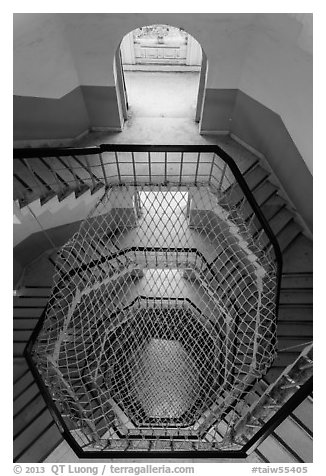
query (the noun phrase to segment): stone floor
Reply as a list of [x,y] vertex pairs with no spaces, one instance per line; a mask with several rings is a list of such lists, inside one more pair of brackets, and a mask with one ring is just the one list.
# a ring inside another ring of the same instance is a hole
[[184,118],[195,119],[195,115],[199,82],[199,72],[161,72],[125,71],[125,79],[129,108],[129,115],[134,118],[145,117],[178,118]]
[[80,140],[76,145],[85,146],[102,143],[157,144],[203,144],[216,143],[217,136],[201,136],[199,132],[199,124],[195,122],[195,114],[199,81],[199,73],[193,72],[182,73],[174,72],[142,72],[126,71],[125,78],[129,106],[128,119],[124,124],[122,132],[95,132]]

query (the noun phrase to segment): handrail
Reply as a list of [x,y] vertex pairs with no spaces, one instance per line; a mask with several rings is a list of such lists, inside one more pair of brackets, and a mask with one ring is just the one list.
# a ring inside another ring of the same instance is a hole
[[93,147],[75,148],[64,147],[52,148],[13,148],[13,158],[16,159],[29,158],[52,157],[60,156],[83,155],[92,155],[100,153],[100,148],[97,146]]
[[[80,148],[58,147],[59,148],[17,148],[13,150],[13,159],[27,159],[45,157],[70,156],[75,155],[89,155],[100,154],[103,152],[163,152],[214,153],[224,161],[230,168],[234,176],[271,243],[273,247],[277,263],[279,268],[278,279],[280,285],[282,262],[282,254],[277,240],[268,222],[262,212],[256,200],[250,190],[244,178],[232,157],[220,147],[217,145],[163,145],[141,144],[100,144],[102,145],[92,147]],[[278,289],[277,302],[279,298],[280,286]]]
[[289,399],[284,404],[258,431],[244,446],[243,449],[246,453],[250,450],[250,452],[254,451],[293,411],[310,395],[313,389],[313,377],[310,377]]
[[[94,147],[78,148],[61,147],[57,148],[38,148],[14,149],[14,159],[32,159],[96,155],[100,156],[102,169],[103,165],[101,154],[107,152],[130,152],[135,153],[139,152],[154,153],[158,152],[169,153],[212,153],[219,157],[230,169],[243,194],[249,203],[263,230],[266,234],[273,248],[277,267],[277,287],[275,303],[276,313],[277,314],[279,303],[282,268],[282,254],[277,240],[268,222],[262,212],[246,181],[232,157],[220,147],[216,145],[189,145],[113,144],[102,144]],[[53,408],[53,403],[47,388],[39,377],[38,372],[33,363],[30,354],[32,347],[38,333],[42,326],[45,316],[44,312],[37,325],[25,350],[25,355],[34,376],[39,383],[44,397],[50,409],[52,404],[52,414],[57,422],[60,413]],[[156,452],[128,451],[128,457],[142,457],[149,455],[154,458],[157,453],[157,457],[184,457],[193,453],[179,451],[175,454],[168,452]],[[77,444],[65,425],[62,419],[59,419],[61,430],[79,457],[92,457],[92,452],[84,452]],[[227,457],[227,453],[233,457],[245,457],[245,451],[220,451],[196,451],[197,455],[201,454],[210,457]],[[121,457],[121,451],[104,452],[94,452],[95,456],[101,458],[117,455]],[[103,168],[105,184],[108,188],[107,178]],[[199,154],[198,159],[196,173],[198,168]],[[196,254],[200,253],[196,249]],[[250,447],[246,444],[246,449]]]

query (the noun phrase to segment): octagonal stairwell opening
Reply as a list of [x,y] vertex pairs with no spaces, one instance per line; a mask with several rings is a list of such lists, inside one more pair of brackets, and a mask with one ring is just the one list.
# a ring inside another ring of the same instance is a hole
[[[30,349],[32,362],[46,388],[63,424],[82,451],[177,450],[239,450],[239,444],[231,435],[239,417],[238,406],[252,383],[266,372],[275,356],[275,309],[276,269],[268,242],[261,242],[262,234],[255,231],[255,223],[246,221],[242,207],[229,201],[237,190],[235,182],[218,188],[207,182],[195,183],[189,174],[185,183],[113,183],[69,242],[64,245],[58,254],[52,294],[46,314]],[[228,176],[222,167],[220,177]]]

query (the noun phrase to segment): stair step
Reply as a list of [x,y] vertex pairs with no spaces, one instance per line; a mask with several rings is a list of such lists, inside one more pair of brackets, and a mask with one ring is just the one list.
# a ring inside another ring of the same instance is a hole
[[14,319],[19,318],[26,318],[39,319],[42,314],[44,309],[42,308],[36,307],[38,308],[31,307],[27,307],[29,308],[14,308],[13,311],[13,315]]
[[92,187],[92,182],[89,173],[86,168],[85,164],[82,163],[82,158],[80,157],[76,157],[76,158],[69,156],[71,157],[62,157],[61,159],[62,163],[66,164],[67,168],[68,168],[73,171],[78,180],[79,184],[86,185],[90,190]]
[[260,207],[262,212],[267,220],[268,220],[274,216],[282,209],[286,207],[286,203],[282,197],[281,197],[276,193],[275,193],[269,197],[264,203],[262,203]]
[[27,372],[16,381],[13,388],[13,398],[16,399],[29,387],[34,383],[34,378],[30,370],[28,369],[27,368]]
[[302,234],[302,230],[300,226],[292,220],[292,221],[288,223],[288,225],[279,232],[277,236],[277,240],[279,244],[281,251],[284,252],[297,237],[301,234]]
[[28,405],[28,407],[15,418],[13,422],[13,428],[14,438],[18,437],[18,435],[22,433],[26,430],[28,426],[32,425],[34,421],[41,417],[43,413],[48,412],[46,405],[41,395],[38,398]]
[[22,432],[14,440],[14,460],[22,453],[36,437],[42,433],[42,432],[53,420],[49,411],[43,413],[36,419]]
[[26,345],[26,342],[14,342],[13,345],[13,354],[14,358],[21,357],[23,357]]
[[264,181],[264,182],[257,187],[256,187],[254,191],[252,192],[258,204],[261,205],[265,203],[272,197],[277,194],[277,188],[269,181]]
[[269,220],[269,224],[271,228],[275,235],[276,235],[288,225],[293,218],[293,216],[291,212],[285,208],[281,208],[276,215],[275,215]]
[[[288,217],[292,218],[294,216],[286,209],[284,200],[277,195],[273,195],[267,202],[260,207],[261,211],[266,219],[270,222],[276,222],[276,217],[280,217],[278,221],[281,221],[281,216],[285,221],[285,212],[289,213]],[[255,217],[252,222],[254,229],[259,230],[263,229],[257,217]]]
[[288,446],[305,462],[313,462],[313,455],[312,438],[301,429],[291,418],[288,418],[280,424],[274,431],[281,439],[285,441]]
[[25,186],[21,183],[15,175],[13,177],[13,199],[19,201],[19,206],[22,207],[27,203],[27,199],[28,191],[27,191]]
[[[283,273],[304,272],[313,272],[313,246],[312,241],[305,236],[299,232],[295,239],[290,246],[283,255]],[[295,224],[298,229],[300,230],[299,225]]]
[[[34,432],[25,434],[25,432],[19,437],[19,441],[14,443],[14,452],[15,458],[14,462],[35,463],[42,462],[63,440],[62,436],[51,417],[47,417],[43,416],[42,421],[35,425]],[[18,453],[18,448],[20,449],[20,453]],[[44,415],[49,415],[48,413]]]
[[44,309],[48,302],[48,298],[46,297],[41,297],[37,298],[33,297],[20,296],[18,297],[14,296],[13,300],[13,304],[14,308],[40,308]]
[[22,358],[15,358],[13,361],[13,384],[15,385],[23,377],[28,373],[29,369],[25,358],[21,357]]
[[[252,192],[259,206],[262,207],[266,204],[266,205],[276,197],[278,197],[276,193],[277,191],[275,187],[271,185],[269,181],[265,181],[265,182]],[[242,217],[247,221],[248,221],[252,218],[254,213],[252,208],[248,201],[245,200],[240,207],[239,211]],[[284,200],[282,204],[284,206]]]
[[313,302],[313,293],[311,289],[287,289],[281,288],[280,297],[280,304],[283,304],[287,305],[292,304],[298,305],[302,304],[307,305],[311,305]]
[[33,384],[26,389],[26,391],[20,395],[18,397],[14,402],[13,407],[13,411],[14,417],[33,400],[34,400],[40,395],[40,391],[35,381]]
[[32,286],[27,286],[22,289],[23,297],[25,298],[29,296],[32,297],[49,297],[51,294],[51,286],[36,286],[38,287]]
[[311,401],[308,399],[306,399],[293,411],[293,415],[312,433],[313,431],[313,405]]
[[289,305],[291,306],[284,305],[280,305],[278,312],[279,320],[296,321],[313,321],[313,311],[312,306],[305,306],[298,304],[296,305]]
[[252,190],[253,190],[265,180],[269,176],[269,172],[265,169],[260,166],[258,162],[257,165],[244,174],[244,177],[251,191]]
[[60,186],[56,181],[54,176],[48,168],[43,164],[41,159],[37,158],[31,158],[33,159],[28,159],[28,162],[34,173],[36,173],[47,185],[47,187],[51,189],[56,195],[60,193]]
[[14,330],[20,331],[27,330],[32,331],[35,327],[39,319],[40,318],[15,318],[13,322],[13,326]]
[[23,160],[15,159],[13,163],[13,169],[14,173],[18,179],[20,179],[27,185],[28,189],[26,189],[26,195],[28,202],[30,202],[38,198],[43,197],[47,194],[48,189],[35,177],[31,173],[27,167]]
[[34,330],[26,330],[18,329],[14,329],[13,335],[13,339],[14,343],[27,343],[33,331]]
[[[291,223],[293,222],[293,215],[286,208],[282,208],[274,217],[269,220],[269,224],[280,245],[279,235],[281,235],[281,242],[283,242],[283,234],[280,233],[284,232],[289,226],[292,233]],[[270,240],[265,232],[260,238],[260,242],[263,247],[267,247],[270,246]],[[262,228],[260,227],[257,229],[259,230]],[[258,235],[258,232],[255,233]]]
[[272,435],[271,435],[259,445],[258,449],[261,454],[271,463],[298,463],[297,459],[282,446],[280,442]]
[[[252,190],[262,184],[264,180],[268,177],[268,172],[260,166],[258,161],[250,166],[243,174],[248,186]],[[233,184],[227,187],[224,193],[224,197],[220,200],[220,204],[223,206],[238,205],[244,196],[243,192],[240,186],[236,181]]]
[[61,190],[60,194],[64,193],[64,190],[68,189],[72,191],[75,189],[76,183],[73,175],[67,166],[64,162],[62,163],[60,159],[56,157],[43,158],[43,161],[54,171],[57,176],[58,181],[61,185]]
[[312,289],[313,287],[313,274],[311,273],[283,273],[282,276],[281,287],[284,289]]
[[300,321],[299,323],[294,321],[293,322],[289,321],[278,321],[277,332],[278,337],[285,336],[294,338],[298,336],[302,338],[307,337],[312,337],[313,333],[313,323],[310,321]]

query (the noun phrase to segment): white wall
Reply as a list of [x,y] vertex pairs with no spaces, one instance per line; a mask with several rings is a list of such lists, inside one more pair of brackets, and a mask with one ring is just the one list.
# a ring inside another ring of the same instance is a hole
[[60,17],[56,14],[34,14],[16,13],[13,17],[14,46],[13,65],[13,89],[15,95],[52,98],[60,98],[79,85],[79,80],[70,51],[70,47],[64,37],[64,26]]
[[151,24],[160,23],[182,28],[193,36],[201,45],[208,57],[209,65],[208,87],[231,88],[238,87],[242,59],[247,45],[248,33],[247,28],[251,23],[255,15],[251,14],[214,14],[204,13],[200,14],[174,13],[148,13],[134,14],[122,13],[120,14],[60,14],[66,25],[67,37],[70,43],[78,72],[82,84],[103,86],[114,85],[112,73],[112,66],[115,51],[125,35],[136,28]]
[[69,14],[14,14],[14,94],[19,95],[58,98],[72,90],[79,84],[94,86],[114,86],[113,63],[115,52],[125,34],[138,27],[156,23],[161,23],[183,28],[198,40],[207,56],[208,64],[207,88],[218,89],[240,89],[280,115],[307,165],[312,171],[312,20],[310,14],[230,14],[208,13],[193,14],[189,13],[127,13]]
[[288,131],[312,173],[313,109],[312,26],[312,15],[308,15],[261,14],[257,18],[255,23],[252,27],[250,42],[242,69],[239,86],[241,90],[267,107],[280,115]]
[[238,87],[242,61],[244,54],[248,35],[247,28],[255,15],[249,14],[181,14],[160,13],[140,14],[74,14],[14,14],[14,94],[19,95],[46,97],[60,97],[75,88],[78,84],[96,86],[115,86],[112,67],[115,52],[124,36],[135,28],[154,23],[162,23],[183,28],[198,40],[209,58],[210,65],[207,87],[230,88]]

